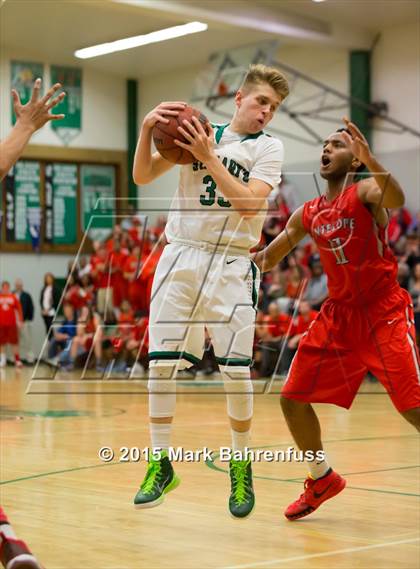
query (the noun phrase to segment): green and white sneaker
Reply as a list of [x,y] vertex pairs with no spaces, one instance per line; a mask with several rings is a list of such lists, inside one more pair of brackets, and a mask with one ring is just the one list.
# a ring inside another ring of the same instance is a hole
[[149,508],[157,506],[162,503],[166,494],[177,487],[180,482],[180,478],[176,475],[170,462],[166,450],[160,453],[160,459],[156,459],[151,454],[146,475],[134,499],[134,505],[136,509]]
[[253,489],[251,461],[249,460],[232,460],[229,463],[231,484],[231,492],[229,500],[229,509],[232,516],[239,518],[243,518],[249,515],[253,510],[255,503],[255,498]]

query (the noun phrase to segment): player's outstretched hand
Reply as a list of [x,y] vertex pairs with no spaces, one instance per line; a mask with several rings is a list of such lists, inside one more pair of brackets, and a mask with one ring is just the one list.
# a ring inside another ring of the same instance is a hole
[[180,101],[174,102],[163,102],[153,109],[144,117],[143,124],[146,128],[152,129],[158,121],[167,124],[171,121],[165,117],[172,116],[178,116],[179,112],[185,109],[187,103]]
[[364,164],[367,164],[369,160],[372,156],[370,148],[368,142],[362,133],[357,126],[353,123],[345,116],[343,119],[344,124],[351,134],[349,134],[346,132],[341,132],[345,143],[353,155]]
[[12,89],[12,94],[14,109],[18,123],[29,128],[33,133],[46,124],[49,120],[59,120],[64,118],[64,114],[53,115],[49,111],[62,101],[65,96],[64,92],[52,99],[53,96],[62,86],[58,83],[51,87],[44,96],[40,99],[40,92],[42,81],[38,78],[35,82],[31,97],[26,105],[22,105],[20,98],[16,90]]
[[188,145],[176,139],[174,141],[177,145],[191,152],[195,158],[205,164],[208,159],[211,158],[214,153],[214,133],[212,127],[208,122],[206,126],[207,132],[204,130],[203,126],[197,117],[193,116],[190,122],[186,120],[183,120],[183,127],[178,127],[178,130],[188,142]]

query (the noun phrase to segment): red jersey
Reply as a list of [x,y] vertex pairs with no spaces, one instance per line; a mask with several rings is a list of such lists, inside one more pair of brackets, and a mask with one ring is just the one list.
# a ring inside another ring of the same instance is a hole
[[311,323],[316,317],[319,311],[311,310],[305,319],[301,314],[294,319],[293,326],[291,334],[293,335],[302,334],[307,331]]
[[86,289],[77,285],[73,285],[68,291],[65,296],[65,300],[71,304],[76,311],[79,311],[82,307],[86,306],[93,301],[93,295],[90,289]]
[[16,326],[18,321],[18,320],[23,321],[22,310],[20,302],[14,294],[10,293],[0,293],[0,325],[5,327],[10,326]]
[[264,317],[264,323],[266,326],[271,337],[276,337],[285,336],[287,333],[291,319],[290,316],[281,313],[275,318],[268,315]]
[[385,228],[380,227],[367,207],[357,195],[357,183],[348,187],[330,203],[324,195],[304,204],[302,219],[304,227],[317,244],[322,264],[327,275],[329,294],[331,299],[348,304],[360,305],[373,300],[381,294],[386,293],[398,286],[396,279],[397,271],[397,262],[388,245]]
[[127,313],[120,313],[118,320],[118,331],[120,336],[126,339],[132,334],[135,322],[134,314],[131,310]]
[[141,344],[141,348],[140,353],[147,353],[149,346],[149,336],[148,332],[149,318],[145,317],[138,320],[135,325],[133,333],[133,339]]

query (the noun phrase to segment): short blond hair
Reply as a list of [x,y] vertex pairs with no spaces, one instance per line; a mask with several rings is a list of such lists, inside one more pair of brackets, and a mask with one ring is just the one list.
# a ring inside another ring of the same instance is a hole
[[279,96],[281,97],[282,101],[289,95],[289,87],[287,77],[277,69],[263,64],[251,64],[240,88],[246,90],[250,88],[254,85],[257,85],[265,83],[270,85]]

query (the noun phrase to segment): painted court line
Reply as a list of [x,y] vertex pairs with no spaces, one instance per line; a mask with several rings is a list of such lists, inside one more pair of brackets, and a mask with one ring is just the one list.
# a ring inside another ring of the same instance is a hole
[[420,538],[409,539],[391,542],[387,542],[358,547],[349,548],[322,553],[299,556],[284,558],[280,558],[267,561],[261,561],[253,563],[224,567],[224,569],[247,569],[259,567],[268,567],[274,565],[297,561],[326,557],[340,554],[353,553],[378,548],[387,547],[404,544],[418,542]]

